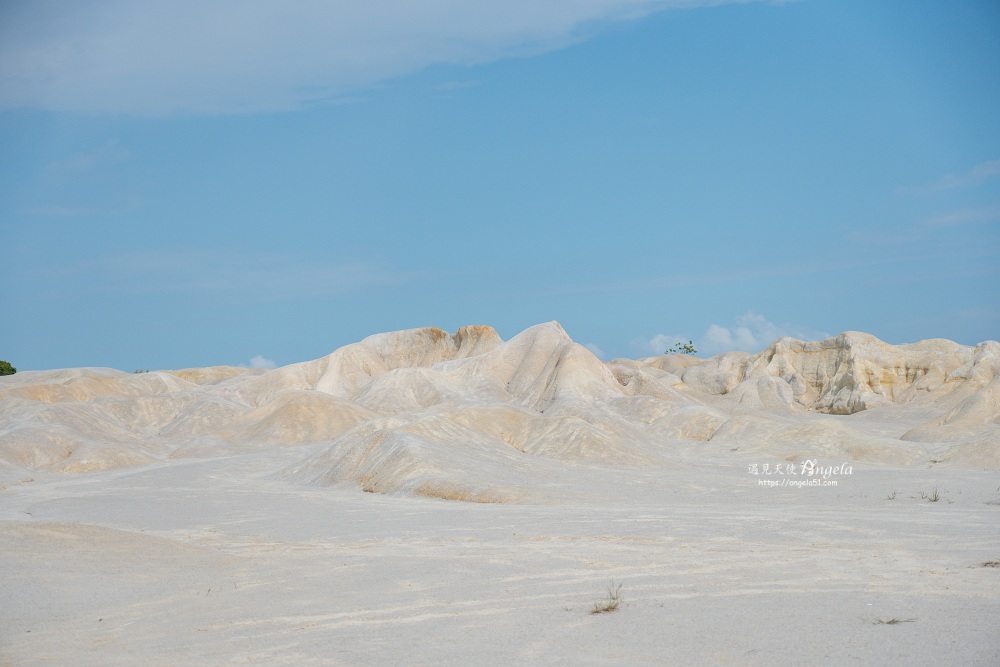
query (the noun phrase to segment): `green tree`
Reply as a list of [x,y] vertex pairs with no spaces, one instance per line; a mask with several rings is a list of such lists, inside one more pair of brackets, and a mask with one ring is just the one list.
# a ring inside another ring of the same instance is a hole
[[9,362],[0,360],[0,376],[12,375],[16,373],[16,368],[12,366]]
[[693,343],[690,339],[687,343],[678,343],[665,351],[665,354],[687,354],[692,355],[697,353],[697,351],[693,345]]

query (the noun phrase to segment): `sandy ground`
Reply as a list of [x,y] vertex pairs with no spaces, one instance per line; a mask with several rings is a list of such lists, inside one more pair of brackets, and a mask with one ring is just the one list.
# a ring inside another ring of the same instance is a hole
[[[938,339],[894,347],[857,331],[814,343],[780,338],[760,354],[728,353],[704,360],[683,354],[603,363],[554,322],[537,325],[504,342],[489,326],[464,327],[452,335],[433,327],[374,335],[317,359],[269,371],[222,367],[131,374],[111,369],[34,370],[0,379],[0,663],[18,665],[589,665],[1000,665],[1000,343],[988,341],[972,347]],[[611,586],[622,595],[617,610],[594,614]]]
[[[749,466],[780,462],[761,456],[687,453],[668,465],[636,468],[560,463],[533,504],[482,504],[363,492],[354,484],[309,487],[292,481],[284,471],[326,445],[307,445],[221,458],[171,461],[75,476],[43,472],[2,480],[0,507],[0,665],[446,664],[1000,665],[1000,568],[985,565],[1000,560],[1000,473],[929,466],[900,468],[853,463],[835,487],[766,487]],[[621,585],[622,605],[613,613],[591,614],[612,581]]]

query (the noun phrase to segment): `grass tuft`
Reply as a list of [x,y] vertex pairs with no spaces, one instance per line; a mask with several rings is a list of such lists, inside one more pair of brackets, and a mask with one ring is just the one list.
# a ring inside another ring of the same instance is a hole
[[621,592],[620,591],[622,584],[620,583],[616,586],[613,579],[609,585],[606,598],[594,604],[590,614],[596,614],[612,612],[616,610],[620,607],[622,600]]
[[893,617],[888,619],[876,618],[872,620],[872,623],[876,625],[892,625],[904,623],[914,622],[917,618],[903,618]]
[[937,488],[935,487],[931,493],[923,492],[920,493],[920,498],[927,500],[930,502],[937,502],[941,499]]

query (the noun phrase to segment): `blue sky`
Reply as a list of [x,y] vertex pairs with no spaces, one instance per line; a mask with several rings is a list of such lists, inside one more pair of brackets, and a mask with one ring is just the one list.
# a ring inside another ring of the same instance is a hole
[[366,2],[10,2],[0,5],[0,295],[0,356],[22,370],[106,365],[126,370],[229,364],[280,365],[318,357],[373,333],[422,326],[492,325],[506,338],[533,324],[554,319],[606,359],[657,354],[677,339],[692,339],[704,355],[731,349],[760,350],[779,335],[817,338],[847,330],[867,331],[893,344],[940,336],[971,344],[1000,335],[1000,4],[983,1],[648,2],[643,0]]

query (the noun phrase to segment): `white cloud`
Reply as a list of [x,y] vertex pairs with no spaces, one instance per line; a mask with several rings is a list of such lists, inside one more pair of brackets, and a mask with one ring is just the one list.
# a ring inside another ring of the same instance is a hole
[[947,174],[931,187],[935,190],[942,190],[972,187],[978,185],[988,179],[993,177],[1000,176],[1000,160],[992,160],[975,165],[970,171],[960,174]]
[[992,160],[977,164],[967,172],[956,174],[947,174],[934,183],[915,187],[901,187],[896,190],[897,194],[916,193],[929,193],[957,189],[963,189],[977,186],[989,179],[1000,176],[1000,160]]
[[307,103],[328,100],[434,64],[470,65],[559,49],[587,38],[604,23],[635,19],[670,8],[689,8],[755,0],[425,0],[285,0],[179,0],[152,2],[101,0],[68,3],[57,0],[11,0],[0,5],[0,108],[23,107],[65,111],[120,112],[147,115],[182,113],[241,113],[295,109]]
[[736,350],[759,352],[775,340],[784,337],[791,337],[803,340],[819,340],[829,337],[829,334],[798,325],[788,323],[780,325],[768,321],[766,317],[749,310],[744,314],[736,318],[735,326],[727,327],[712,323],[695,346],[703,354],[712,355],[727,351]]
[[637,339],[632,341],[632,346],[641,356],[660,355],[664,354],[666,350],[678,344],[685,344],[689,342],[690,338],[677,335],[669,335],[661,333],[657,333],[648,339]]
[[987,222],[995,222],[1000,220],[1000,204],[987,207],[963,209],[933,216],[923,221],[924,226],[933,228],[950,227],[967,224]]
[[597,344],[593,343],[587,343],[583,345],[587,349],[598,358],[602,360],[606,359],[605,353]]
[[250,367],[257,369],[272,369],[276,368],[276,362],[258,354],[250,359]]

